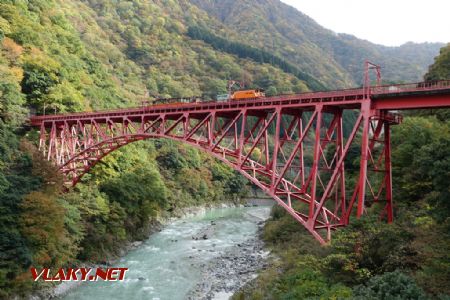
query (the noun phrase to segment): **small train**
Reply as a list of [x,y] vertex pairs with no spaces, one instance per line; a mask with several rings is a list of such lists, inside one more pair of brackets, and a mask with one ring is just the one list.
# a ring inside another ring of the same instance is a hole
[[156,99],[153,101],[153,105],[157,105],[176,104],[195,103],[201,102],[201,97],[197,96],[193,96],[193,97],[170,98],[160,98]]
[[235,91],[230,97],[231,100],[235,100],[252,99],[265,97],[265,94],[263,89],[252,89],[248,90],[243,90]]
[[[250,99],[256,99],[260,98],[265,97],[264,89],[249,89],[247,90],[239,90],[234,92],[230,94],[223,94],[217,95],[215,101],[220,102]],[[197,103],[202,102],[202,97],[196,96],[191,97],[171,98],[158,98],[152,101],[153,102],[147,101],[143,101],[142,104],[144,106],[162,106],[160,105],[168,106],[166,105],[174,106],[186,104]]]
[[192,97],[169,98],[156,98],[155,100],[151,101],[147,100],[143,101],[141,101],[141,105],[144,107],[145,106],[176,106],[185,104],[196,103],[202,102],[201,97],[197,96]]
[[237,100],[254,99],[265,97],[265,94],[263,89],[250,89],[246,90],[239,90],[234,92],[230,94],[226,94],[218,95],[216,100],[220,102],[223,101]]

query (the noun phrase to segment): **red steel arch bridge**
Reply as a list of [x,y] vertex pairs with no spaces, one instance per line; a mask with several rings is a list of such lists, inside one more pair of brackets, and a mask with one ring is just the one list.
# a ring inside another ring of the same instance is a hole
[[362,217],[367,207],[379,207],[381,217],[391,223],[393,216],[390,133],[391,126],[401,123],[400,110],[450,107],[450,80],[410,84],[369,86],[367,79],[364,88],[296,94],[226,102],[205,102],[176,105],[171,104],[105,111],[31,117],[31,124],[40,130],[40,149],[47,159],[53,161],[64,175],[67,185],[75,185],[94,165],[111,152],[130,143],[151,138],[167,138],[189,144],[206,152],[238,171],[272,198],[300,223],[321,243],[329,242],[333,230],[349,223],[351,216]]

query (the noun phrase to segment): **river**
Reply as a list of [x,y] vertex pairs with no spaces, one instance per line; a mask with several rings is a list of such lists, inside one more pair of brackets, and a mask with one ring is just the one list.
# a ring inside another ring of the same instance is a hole
[[[240,285],[254,277],[255,270],[237,270],[239,263],[255,265],[250,260],[260,261],[267,253],[253,244],[260,243],[256,238],[258,229],[269,215],[270,211],[270,206],[219,208],[206,211],[193,217],[184,218],[172,222],[165,226],[163,230],[154,234],[139,247],[132,251],[115,263],[114,267],[125,267],[129,269],[123,282],[85,282],[78,287],[71,290],[62,298],[67,300],[76,299],[151,299],[156,300],[199,299],[211,297],[215,299],[227,299],[237,287],[236,282]],[[229,274],[234,274],[236,278],[235,282]],[[208,239],[202,239],[206,232]],[[227,291],[217,287],[227,287]],[[247,256],[243,257],[244,252]]]

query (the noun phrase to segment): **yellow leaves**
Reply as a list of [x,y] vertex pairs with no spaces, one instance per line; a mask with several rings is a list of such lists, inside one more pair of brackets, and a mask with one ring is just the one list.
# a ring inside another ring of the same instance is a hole
[[[250,156],[251,159],[255,161],[260,161],[260,160],[262,156],[262,151],[257,147],[255,147],[252,152]],[[248,154],[251,149],[251,147],[249,146],[245,146],[244,153],[247,154]]]
[[0,16],[0,34],[6,35],[11,33],[11,27],[8,21],[4,19],[4,18]]
[[155,22],[156,27],[160,28],[164,27],[165,23],[166,22],[164,17],[158,17]]
[[120,170],[119,164],[117,160],[117,154],[122,153],[120,149],[119,151],[111,153],[112,154],[108,155],[102,159],[102,164],[99,164],[94,167],[91,173],[91,174],[95,175],[96,180],[98,184],[100,184],[105,180],[116,178],[120,175],[119,169]]
[[428,216],[422,216],[418,217],[413,220],[413,224],[420,227],[424,229],[428,229],[436,225],[436,223],[434,219],[432,217]]
[[92,85],[94,84],[94,80],[87,74],[85,72],[81,72],[79,73],[80,83],[86,86]]
[[199,189],[200,181],[201,183],[202,179],[201,175],[197,170],[188,168],[183,168],[180,172],[179,181],[182,186],[191,188],[192,189],[196,191]]
[[31,47],[24,56],[23,61],[25,63],[34,64],[32,65],[38,66],[44,70],[49,72],[53,72],[61,68],[61,64],[57,61],[53,59],[46,54],[40,49],[35,47]]
[[[13,75],[12,69],[5,65],[1,64],[0,65],[0,75],[2,79],[3,82],[13,82]],[[0,97],[2,96],[0,91]],[[0,57],[1,59],[1,55]]]
[[20,67],[12,67],[10,70],[12,74],[18,83],[20,83],[22,81],[24,74],[24,72],[22,68]]
[[293,88],[294,92],[297,93],[308,92],[309,90],[309,89],[305,83],[304,81],[299,81]]
[[183,23],[182,23],[177,20],[172,20],[171,22],[171,26],[174,31],[179,34],[183,34],[186,33],[187,30]]
[[84,110],[86,107],[84,102],[84,98],[80,91],[77,90],[71,83],[64,79],[60,84],[58,84],[51,88],[49,94],[45,96],[46,102],[51,103],[59,107],[59,111],[64,111],[65,107],[69,107],[75,110]]

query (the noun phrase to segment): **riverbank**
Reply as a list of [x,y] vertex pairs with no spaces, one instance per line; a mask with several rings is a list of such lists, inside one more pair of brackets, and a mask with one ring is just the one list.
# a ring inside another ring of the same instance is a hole
[[242,243],[238,244],[214,259],[207,264],[202,272],[202,279],[191,291],[186,298],[189,300],[209,300],[213,299],[217,300],[228,299],[237,291],[250,281],[256,277],[258,272],[267,267],[267,258],[270,252],[265,250],[263,241],[259,238],[264,222],[262,221],[258,223],[258,231],[256,237],[249,239]]

